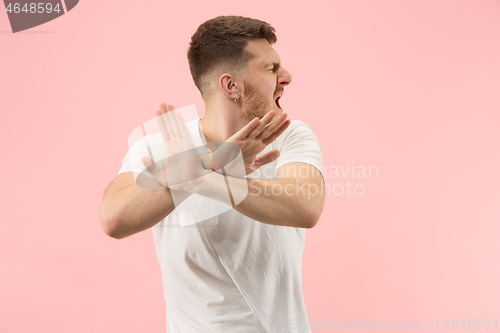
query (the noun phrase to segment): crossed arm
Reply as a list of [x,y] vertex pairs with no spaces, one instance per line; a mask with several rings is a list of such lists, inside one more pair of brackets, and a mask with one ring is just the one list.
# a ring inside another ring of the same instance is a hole
[[[214,172],[209,174],[186,188],[191,193],[202,195],[233,206],[233,208],[244,215],[260,222],[276,225],[304,228],[313,228],[317,223],[323,207],[324,199],[324,192],[323,179],[317,168],[311,165],[303,163],[288,163],[279,168],[277,178],[266,180],[251,178],[237,178],[229,176],[227,183],[223,180],[224,175]],[[301,176],[303,170],[307,170],[305,176]],[[229,192],[231,201],[226,198]]]
[[[315,226],[322,211],[324,199],[323,188],[323,178],[316,167],[303,163],[288,163],[278,168],[276,179],[267,180],[227,176],[203,168],[203,163],[198,164],[199,169],[192,169],[188,174],[199,173],[194,179],[178,179],[175,185],[168,186],[166,174],[167,165],[162,170],[151,160],[147,169],[154,177],[144,181],[138,186],[132,172],[121,173],[109,186],[104,196],[101,208],[101,223],[105,233],[111,237],[120,239],[150,228],[170,214],[175,208],[173,194],[177,205],[194,193],[208,197],[228,204],[244,215],[263,223],[292,227],[311,228]],[[256,121],[252,127],[241,129],[246,141],[251,133],[262,132],[264,128],[269,128],[270,124],[258,128],[263,124]],[[252,156],[246,152],[251,151],[246,145],[241,145],[245,158],[245,166],[255,164],[258,151]],[[177,175],[186,171],[186,165],[182,166],[182,162],[170,166],[169,174]],[[259,161],[262,165],[271,162],[279,156],[279,151],[267,155],[269,159]],[[276,125],[275,135],[270,137],[271,143],[290,123],[280,126]],[[186,137],[190,134],[186,131],[177,133],[176,142],[182,141],[182,135]],[[176,136],[171,134],[162,133],[163,139],[171,139]],[[178,129],[182,129],[183,121],[178,119]],[[307,169],[306,176],[296,170]],[[228,202],[227,193],[231,194],[232,201]],[[267,145],[265,138],[260,138],[263,142]],[[182,146],[184,151],[190,147]],[[189,167],[194,164],[192,158]],[[265,117],[260,122],[266,122]]]
[[[237,186],[246,186],[249,192],[244,199],[233,208],[244,215],[263,223],[285,226],[305,228],[313,228],[317,223],[322,211],[324,202],[323,179],[320,173],[314,166],[301,163],[288,163],[279,168],[277,178],[268,180],[245,178],[245,184],[236,182]],[[209,175],[211,181],[220,187],[211,187],[194,185],[191,192],[171,190],[163,187],[153,178],[148,179],[152,188],[144,188],[136,185],[132,172],[127,172],[119,175],[106,191],[101,208],[101,222],[104,230],[108,236],[118,239],[123,238],[150,228],[162,220],[176,208],[172,198],[172,191],[176,191],[176,198],[181,197],[185,199],[195,192],[219,201],[227,203],[225,195],[229,190],[221,179],[222,175],[214,172]],[[296,169],[307,167],[307,177],[301,177],[297,175]],[[234,198],[235,182],[231,182],[231,186]]]

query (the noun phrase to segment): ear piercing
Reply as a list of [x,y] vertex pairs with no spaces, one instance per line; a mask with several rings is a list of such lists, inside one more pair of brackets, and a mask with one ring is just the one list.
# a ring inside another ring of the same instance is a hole
[[238,97],[233,100],[236,102],[237,102],[240,96],[238,92]]

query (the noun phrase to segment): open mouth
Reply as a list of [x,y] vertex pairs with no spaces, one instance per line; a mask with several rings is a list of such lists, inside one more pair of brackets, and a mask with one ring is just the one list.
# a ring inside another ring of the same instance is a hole
[[275,101],[275,102],[278,107],[278,108],[282,109],[279,103],[279,101],[281,97],[282,96],[278,96]]

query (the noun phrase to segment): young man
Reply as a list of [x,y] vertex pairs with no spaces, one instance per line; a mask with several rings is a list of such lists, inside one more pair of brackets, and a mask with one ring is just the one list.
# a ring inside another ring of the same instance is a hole
[[[292,332],[292,323],[308,322],[301,286],[301,266],[305,229],[314,227],[319,219],[324,202],[321,151],[316,137],[304,122],[288,120],[279,103],[285,87],[292,81],[291,74],[282,66],[278,53],[270,46],[277,41],[274,28],[262,21],[238,16],[219,16],[202,24],[192,37],[188,53],[189,64],[193,79],[205,102],[205,116],[185,124],[170,105],[161,104],[157,114],[161,130],[157,135],[148,135],[133,145],[122,162],[122,168],[105,193],[101,209],[101,223],[107,235],[120,239],[152,227],[157,255],[161,268],[167,312],[167,329],[169,333],[204,332]],[[229,154],[224,145],[216,149],[215,142],[223,142],[238,148],[244,167],[244,175],[222,174],[214,164],[221,160],[220,156]],[[138,186],[134,174],[146,170],[150,178]],[[200,157],[195,147],[211,148],[214,152]],[[185,227],[180,227],[186,219],[197,222]]]

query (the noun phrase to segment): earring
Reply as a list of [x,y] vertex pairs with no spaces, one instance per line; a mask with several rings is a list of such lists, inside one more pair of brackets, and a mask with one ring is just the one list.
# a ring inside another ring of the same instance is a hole
[[233,100],[236,102],[237,102],[240,96],[238,92],[238,97]]

